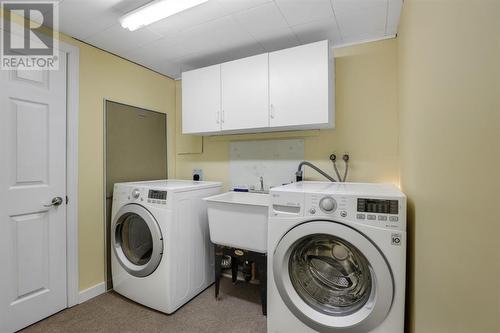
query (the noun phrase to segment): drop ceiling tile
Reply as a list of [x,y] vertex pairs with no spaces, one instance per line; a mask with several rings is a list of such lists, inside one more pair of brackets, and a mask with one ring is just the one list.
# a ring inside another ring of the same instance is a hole
[[[156,41],[151,45],[150,43],[144,47],[148,49],[152,52],[160,53],[162,57],[171,61],[177,60],[195,52],[196,52],[196,48],[191,47],[188,43],[180,43],[172,44],[164,43],[164,39],[159,39],[161,40]],[[200,45],[199,47],[204,47],[204,45]]]
[[383,5],[386,5],[388,0],[330,0],[333,6],[335,13],[343,11],[355,11]]
[[265,52],[262,47],[258,42],[253,44],[236,47],[226,51],[220,51],[209,54],[192,55],[182,60],[182,67],[183,71],[199,68],[225,62],[243,58],[259,54]]
[[336,46],[340,46],[340,47],[348,45],[358,44],[370,42],[383,39],[390,37],[385,34],[385,30],[379,30],[377,31],[373,31],[365,33],[362,33],[350,36],[344,37],[343,38],[342,44]]
[[105,13],[90,21],[78,19],[73,16],[65,15],[60,15],[59,23],[60,29],[64,33],[81,40],[85,40],[89,37],[106,29],[117,23],[120,16],[109,13]]
[[255,43],[254,38],[238,25],[231,16],[227,16],[220,19],[214,20],[185,31],[180,34],[180,42],[172,46],[173,48],[178,47],[184,49],[185,54],[213,53]]
[[230,50],[238,47],[255,43],[255,39],[251,36],[237,24],[230,15],[225,17],[202,24],[188,30],[183,31],[174,36],[168,36],[154,41],[154,42],[143,45],[143,48],[159,53],[168,60],[175,61],[181,59],[193,54],[212,54],[226,50]]
[[161,38],[161,35],[151,31],[147,27],[133,31],[125,30],[118,22],[116,24],[102,32],[94,34],[94,35],[86,40],[89,43],[96,46],[116,54],[121,54],[131,49],[136,49],[136,48]]
[[395,35],[397,34],[403,2],[402,0],[389,0],[388,7],[387,17],[386,34],[389,35]]
[[123,57],[131,61],[138,63],[138,64],[145,65],[159,61],[163,59],[160,53],[155,52],[154,53],[152,48],[139,48],[141,49],[132,50],[123,54]]
[[234,16],[244,29],[256,38],[259,39],[265,37],[265,34],[287,28],[288,24],[277,7],[274,2],[271,2],[266,4],[243,11],[236,14]]
[[224,17],[236,12],[246,10],[273,0],[212,0],[193,8],[164,19],[149,26],[150,29],[165,36],[178,33],[204,23]]
[[258,39],[258,41],[264,48],[266,52],[271,52],[299,45],[300,42],[294,33],[290,28],[286,28],[266,33],[265,37]]
[[136,63],[164,74],[173,78],[177,77],[178,73],[180,72],[181,64],[178,62],[167,59],[161,52],[157,52],[152,48],[141,48],[136,50],[127,52],[123,56],[124,58]]
[[385,34],[387,11],[387,4],[382,4],[380,5],[356,10],[340,11],[336,11],[336,15],[339,25],[341,34],[344,39],[375,32],[379,32],[381,31]]
[[147,67],[151,68],[156,71],[172,78],[176,78],[180,77],[181,69],[181,67],[179,63],[173,63],[166,60],[161,60],[154,63]]
[[329,0],[275,0],[277,5],[286,19],[287,23],[291,26],[297,25],[329,18],[333,17],[333,12],[332,5]]
[[292,29],[299,40],[302,44],[310,43],[322,40],[328,40],[334,45],[342,43],[342,38],[336,21],[333,17],[332,19],[321,20],[299,25],[292,27]]

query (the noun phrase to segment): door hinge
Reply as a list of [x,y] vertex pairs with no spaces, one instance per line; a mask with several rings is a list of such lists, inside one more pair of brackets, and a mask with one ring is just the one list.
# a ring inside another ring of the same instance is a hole
[[66,198],[66,206],[68,204],[69,200],[68,196],[64,197]]

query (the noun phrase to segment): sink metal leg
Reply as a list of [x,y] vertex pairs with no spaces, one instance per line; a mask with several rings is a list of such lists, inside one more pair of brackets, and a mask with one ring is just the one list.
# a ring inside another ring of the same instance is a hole
[[239,262],[238,258],[232,256],[231,259],[231,264],[232,278],[232,282],[235,283],[237,282],[238,268]]
[[215,298],[218,299],[219,292],[220,286],[220,281],[222,269],[223,250],[217,245],[214,245],[215,249],[214,254],[215,266],[214,264],[215,270]]

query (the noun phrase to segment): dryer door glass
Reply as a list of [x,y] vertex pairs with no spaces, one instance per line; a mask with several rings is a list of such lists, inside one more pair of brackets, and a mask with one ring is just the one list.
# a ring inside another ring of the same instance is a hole
[[299,296],[310,306],[323,313],[333,315],[347,315],[355,312],[364,305],[369,298],[372,286],[372,280],[368,262],[363,254],[349,242],[331,235],[321,234],[315,234],[300,239],[293,245],[289,260],[289,273],[292,284]]
[[163,239],[160,228],[156,220],[146,208],[135,204],[130,204],[122,207],[118,212],[112,223],[112,232],[111,236],[115,256],[122,267],[130,274],[137,277],[144,277],[153,273],[160,263],[163,252]]
[[120,223],[119,230],[122,250],[127,259],[132,263],[136,265],[145,265],[150,261],[153,248],[153,243],[151,233],[147,224],[138,214],[131,213],[126,216],[121,224]]

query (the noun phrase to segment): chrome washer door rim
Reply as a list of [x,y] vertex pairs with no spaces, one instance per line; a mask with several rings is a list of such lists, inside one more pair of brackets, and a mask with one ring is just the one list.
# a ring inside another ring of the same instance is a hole
[[[299,225],[287,232],[278,243],[273,255],[273,275],[279,294],[290,311],[305,324],[310,327],[322,332],[337,332],[340,328],[344,333],[365,332],[370,331],[379,326],[386,317],[392,305],[394,294],[394,280],[389,265],[380,251],[370,240],[357,231],[343,224],[331,221],[310,221]],[[347,241],[355,247],[365,256],[369,263],[373,282],[371,293],[365,304],[358,310],[351,314],[340,316],[328,315],[315,309],[305,302],[295,289],[290,278],[289,265],[290,256],[297,241],[314,234],[328,234]]]
[[[163,252],[163,237],[159,226],[156,220],[150,212],[145,208],[137,204],[128,204],[120,208],[112,222],[111,229],[111,242],[116,257],[121,266],[130,274],[136,277],[145,277],[153,273],[160,264]],[[137,265],[131,262],[124,253],[119,240],[116,238],[117,229],[129,214],[136,214],[145,222],[151,234],[152,242],[152,251],[150,259],[143,265]]]

